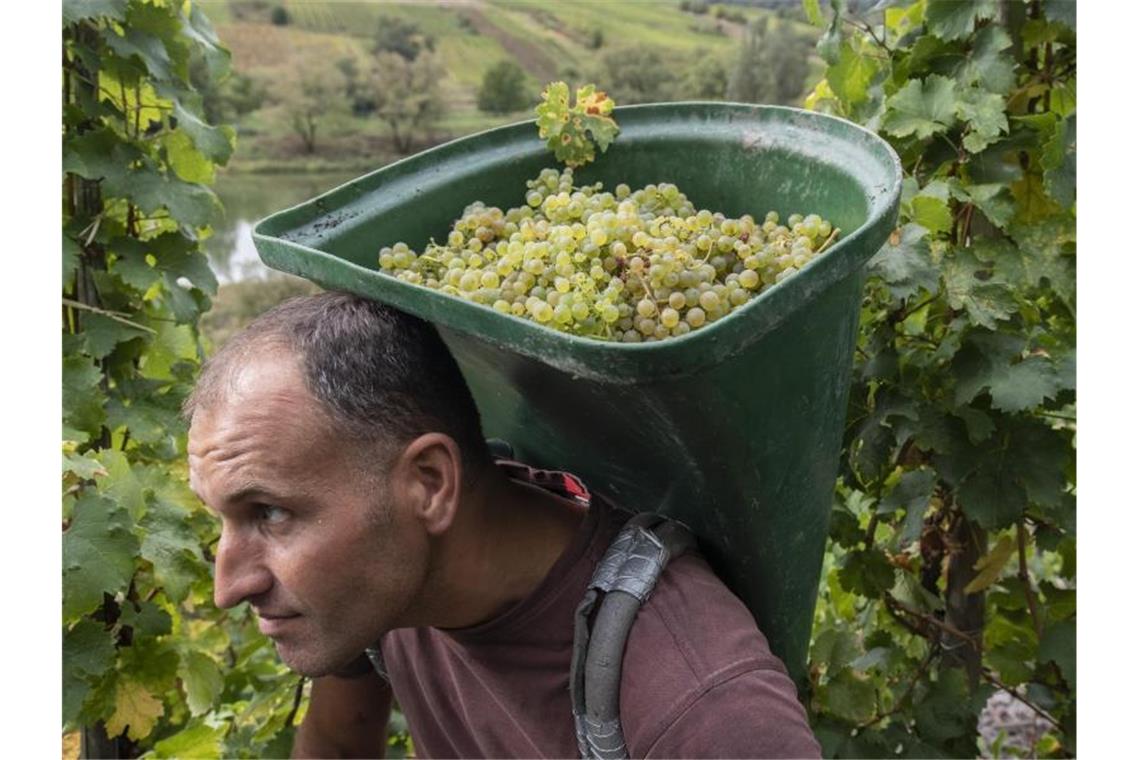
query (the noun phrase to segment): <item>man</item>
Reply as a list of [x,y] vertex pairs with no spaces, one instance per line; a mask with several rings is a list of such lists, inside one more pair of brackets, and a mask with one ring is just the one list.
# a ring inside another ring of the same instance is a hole
[[[430,324],[347,293],[326,293],[285,303],[261,316],[209,361],[189,402],[191,485],[223,523],[216,561],[215,602],[223,608],[249,602],[285,664],[314,679],[310,707],[293,747],[295,757],[381,756],[393,694],[407,717],[419,756],[570,757],[578,755],[568,689],[574,612],[602,555],[627,517],[572,476],[492,460],[483,439],[476,407],[455,362]],[[790,680],[748,612],[694,552],[670,562],[635,621],[625,652],[620,697],[621,722],[631,757],[819,756]]]

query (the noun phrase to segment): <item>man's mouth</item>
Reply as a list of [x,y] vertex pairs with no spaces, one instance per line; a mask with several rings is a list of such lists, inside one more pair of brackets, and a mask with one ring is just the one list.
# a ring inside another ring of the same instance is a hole
[[279,614],[259,613],[258,618],[258,627],[262,634],[271,637],[275,637],[279,635],[291,625],[291,622],[299,618],[299,614]]

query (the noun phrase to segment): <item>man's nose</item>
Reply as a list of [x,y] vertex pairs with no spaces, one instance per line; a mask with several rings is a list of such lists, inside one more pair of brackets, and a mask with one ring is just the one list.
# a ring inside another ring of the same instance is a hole
[[238,533],[223,529],[216,555],[214,581],[214,599],[217,607],[224,609],[236,606],[242,602],[268,592],[273,585],[273,578],[255,542],[244,538]]

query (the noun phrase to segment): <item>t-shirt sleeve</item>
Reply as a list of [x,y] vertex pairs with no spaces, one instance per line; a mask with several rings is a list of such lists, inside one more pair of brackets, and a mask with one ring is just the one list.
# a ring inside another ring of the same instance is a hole
[[785,674],[769,669],[756,669],[745,672],[713,686],[701,694],[669,723],[647,752],[648,758],[821,758],[821,748],[808,726],[805,711],[795,696],[792,684]]

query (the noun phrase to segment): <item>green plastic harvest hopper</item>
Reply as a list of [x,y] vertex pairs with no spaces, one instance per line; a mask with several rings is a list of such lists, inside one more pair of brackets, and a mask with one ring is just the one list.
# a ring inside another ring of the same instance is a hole
[[378,272],[377,249],[401,240],[420,251],[431,237],[442,242],[465,206],[477,200],[505,209],[524,204],[525,181],[556,162],[529,121],[451,142],[376,171],[308,202],[265,218],[253,232],[263,262],[330,288],[349,291],[393,305],[434,323],[455,355],[479,406],[486,435],[510,441],[518,458],[536,466],[567,469],[630,510],[657,510],[684,521],[695,531],[711,564],[754,613],[769,642],[797,682],[803,677],[840,448],[866,260],[883,245],[895,224],[901,183],[900,161],[885,141],[847,121],[795,109],[720,103],[677,103],[617,108],[614,113],[622,134],[594,163],[574,173],[576,184],[675,183],[697,207],[734,216],[817,212],[842,230],[838,242],[796,275],[772,287],[735,313],[680,338],[645,344],[610,343],[572,336],[469,302],[395,280]]

